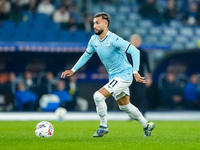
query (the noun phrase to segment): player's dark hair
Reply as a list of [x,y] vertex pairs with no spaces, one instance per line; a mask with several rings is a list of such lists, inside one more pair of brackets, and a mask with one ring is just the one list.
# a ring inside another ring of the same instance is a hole
[[100,13],[96,13],[94,16],[94,18],[101,17],[102,15],[102,19],[109,21],[108,22],[108,27],[110,23],[110,17],[107,13],[103,12],[98,12]]

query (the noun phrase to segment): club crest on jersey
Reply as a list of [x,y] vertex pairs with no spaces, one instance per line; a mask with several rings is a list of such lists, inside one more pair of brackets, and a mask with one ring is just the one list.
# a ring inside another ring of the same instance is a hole
[[111,45],[105,45],[106,48],[109,49],[109,46]]

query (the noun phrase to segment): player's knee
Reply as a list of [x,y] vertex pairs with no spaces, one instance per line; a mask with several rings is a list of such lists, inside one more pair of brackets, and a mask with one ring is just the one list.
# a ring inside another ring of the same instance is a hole
[[120,110],[121,110],[125,112],[129,111],[130,108],[129,107],[130,103],[126,105],[118,105]]
[[96,91],[93,96],[95,102],[105,101],[104,100],[106,99],[100,92]]

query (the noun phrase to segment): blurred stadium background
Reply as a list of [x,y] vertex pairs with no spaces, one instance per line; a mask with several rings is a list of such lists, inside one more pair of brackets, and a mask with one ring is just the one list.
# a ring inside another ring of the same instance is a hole
[[[64,107],[69,111],[95,111],[93,99],[93,93],[101,87],[107,82],[107,74],[97,55],[94,55],[85,66],[80,69],[74,76],[65,80],[60,80],[61,72],[72,67],[85,50],[88,41],[93,33],[93,14],[103,11],[108,13],[111,17],[110,31],[111,31],[128,40],[132,34],[139,34],[142,38],[142,46],[139,48],[147,54],[149,61],[152,82],[146,88],[146,92],[140,94],[146,94],[148,100],[148,104],[144,111],[170,111],[200,110],[200,51],[200,0],[111,0],[109,1],[103,0],[16,0],[0,0],[0,111],[5,112],[27,111],[42,112],[53,112],[60,106]],[[109,111],[119,111],[117,104],[113,98],[109,98],[107,101]],[[131,87],[132,103],[139,107],[136,94],[134,84]]]

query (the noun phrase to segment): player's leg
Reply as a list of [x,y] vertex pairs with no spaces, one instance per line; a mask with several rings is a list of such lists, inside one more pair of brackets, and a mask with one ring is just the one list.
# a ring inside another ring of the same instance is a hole
[[94,101],[96,106],[96,110],[100,118],[100,125],[98,131],[94,133],[93,137],[100,137],[104,136],[104,134],[108,133],[107,116],[107,106],[105,102],[106,98],[107,98],[112,95],[111,94],[109,91],[107,91],[103,86],[102,88],[94,93]]
[[151,131],[155,128],[155,123],[147,121],[138,109],[138,108],[131,104],[130,101],[130,96],[128,95],[126,95],[122,97],[117,100],[117,102],[119,106],[120,110],[121,110],[128,114],[132,119],[136,120],[143,126],[145,134],[145,137],[147,137],[151,135]]
[[115,97],[115,95],[118,95],[124,88],[124,83],[126,88],[128,86],[131,84],[131,81],[127,81],[123,80],[123,81],[119,78],[114,78],[110,81],[94,94],[94,100],[96,105],[96,109],[99,116],[100,116],[100,120],[101,122],[98,130],[94,134],[93,136],[96,137],[100,137],[104,136],[104,134],[108,133],[107,118],[107,106],[105,102],[105,99],[112,95]]
[[111,97],[111,93],[107,91],[103,86],[102,88],[94,93],[94,101],[96,106],[96,110],[100,118],[100,122],[101,120],[100,125],[106,127],[107,127],[107,106],[105,101],[107,97],[108,98],[110,95]]
[[117,100],[117,102],[119,106],[120,110],[121,110],[128,114],[131,118],[132,119],[137,120],[144,128],[147,127],[147,123],[148,121],[146,120],[138,109],[138,108],[131,104],[130,101],[130,97],[129,95],[125,95],[125,96]]

